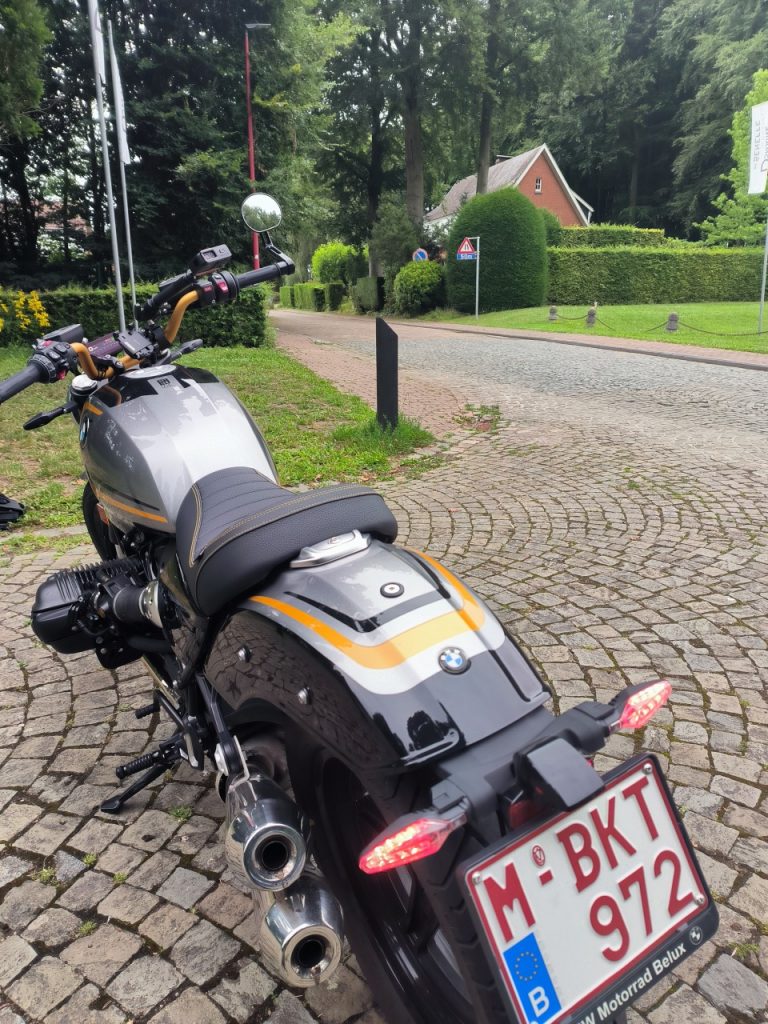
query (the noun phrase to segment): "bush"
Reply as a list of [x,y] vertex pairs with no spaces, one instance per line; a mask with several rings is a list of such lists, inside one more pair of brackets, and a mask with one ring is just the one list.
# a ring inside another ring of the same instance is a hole
[[648,246],[658,246],[666,244],[667,240],[663,229],[640,228],[628,225],[610,224],[606,223],[587,227],[565,227],[561,229],[561,238],[559,242],[547,242],[551,245],[554,244],[566,247]]
[[324,285],[312,282],[307,283],[293,285],[294,304],[296,308],[305,310],[316,311],[322,311],[325,307],[325,290]]
[[351,289],[350,293],[355,310],[359,313],[378,311],[382,309],[384,302],[384,277],[364,277],[357,280]]
[[[266,344],[268,291],[263,285],[245,290],[235,304],[207,310],[187,312],[183,322],[183,338],[202,337],[208,346],[246,345],[254,347]],[[50,320],[49,330],[75,323],[82,323],[87,337],[92,339],[105,334],[117,327],[117,311],[114,289],[92,289],[68,287],[43,293],[40,298]],[[137,301],[142,302],[157,290],[153,286],[141,285],[137,287]],[[127,320],[131,320],[129,292],[125,291],[125,305]],[[13,343],[3,330],[0,334],[0,346]],[[42,332],[42,328],[24,340],[31,341]]]
[[457,261],[454,255],[464,236],[481,236],[480,291],[480,311],[537,306],[542,304],[546,294],[547,266],[544,221],[535,205],[515,188],[504,188],[498,191],[474,197],[461,208],[451,228],[448,247],[449,258],[446,270],[447,295],[450,304],[460,311],[474,311],[476,264],[472,261]]
[[547,246],[554,246],[562,244],[563,227],[555,214],[548,210],[543,208],[539,208],[540,213],[544,221],[546,240]]
[[339,281],[327,282],[324,287],[324,301],[325,309],[331,311],[338,309],[346,293],[346,288],[343,282]]
[[386,298],[389,300],[395,276],[401,267],[411,261],[412,254],[419,244],[419,230],[410,219],[404,205],[395,199],[390,197],[380,202],[378,218],[373,228],[370,247],[374,260],[381,265],[384,272]]
[[350,262],[359,256],[354,246],[345,244],[337,241],[324,244],[318,247],[313,254],[311,262],[313,281],[320,283],[328,283],[336,281],[343,281],[349,283],[355,278],[347,276]]
[[51,321],[38,292],[33,290],[28,293],[21,290],[5,290],[0,293],[0,345],[6,346],[31,343],[38,337],[50,329]]
[[288,284],[280,286],[279,291],[280,305],[285,308],[290,308],[294,307],[293,285]]
[[432,261],[412,262],[399,271],[394,282],[394,299],[397,312],[409,316],[416,315],[444,304],[445,298],[444,269],[440,264]]
[[751,301],[759,294],[763,252],[758,249],[720,249],[697,247],[657,247],[553,248],[549,250],[549,301],[562,305],[579,304],[595,301],[605,304],[717,301]]

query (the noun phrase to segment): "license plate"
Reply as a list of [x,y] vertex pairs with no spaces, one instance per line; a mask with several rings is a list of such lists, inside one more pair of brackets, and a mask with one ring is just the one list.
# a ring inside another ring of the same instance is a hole
[[606,776],[606,790],[576,810],[556,817],[509,841],[504,841],[460,869],[486,947],[499,972],[503,988],[521,1024],[596,1024],[611,1020],[716,931],[718,915],[655,758],[644,754]]

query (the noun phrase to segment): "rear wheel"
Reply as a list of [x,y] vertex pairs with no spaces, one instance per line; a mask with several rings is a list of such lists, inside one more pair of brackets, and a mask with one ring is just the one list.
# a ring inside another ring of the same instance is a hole
[[313,836],[317,860],[343,908],[346,932],[379,1005],[391,1024],[474,1024],[481,1021],[500,1024],[510,1019],[495,985],[454,872],[457,865],[478,849],[471,837],[454,837],[440,853],[414,868],[399,869],[372,876],[364,874],[357,865],[360,852],[388,823],[424,804],[428,787],[411,776],[397,776],[382,780],[365,780],[324,747],[307,748],[306,743],[296,745],[290,760],[291,779],[300,801],[314,819]]

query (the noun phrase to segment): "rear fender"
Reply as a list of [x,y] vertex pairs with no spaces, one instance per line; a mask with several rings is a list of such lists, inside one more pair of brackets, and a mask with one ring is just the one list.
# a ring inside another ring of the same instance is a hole
[[373,541],[367,549],[329,564],[284,570],[268,585],[234,608],[213,645],[206,674],[225,702],[233,725],[273,714],[294,721],[364,769],[405,769],[476,744],[518,721],[546,701],[548,693],[517,646],[483,602],[445,568],[426,555]]

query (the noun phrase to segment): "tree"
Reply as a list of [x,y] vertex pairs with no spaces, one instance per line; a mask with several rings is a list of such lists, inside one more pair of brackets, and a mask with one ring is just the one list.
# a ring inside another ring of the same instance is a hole
[[711,244],[759,245],[764,239],[766,217],[768,213],[768,200],[764,195],[748,194],[751,130],[751,106],[768,101],[768,70],[759,70],[753,77],[753,87],[746,97],[744,107],[735,113],[730,134],[733,141],[732,154],[734,166],[723,178],[732,186],[729,191],[722,192],[713,202],[719,212],[701,225],[706,241]]
[[41,8],[36,0],[0,0],[0,143],[10,138],[22,139],[37,132],[37,126],[34,115],[42,93],[42,83],[39,72],[45,46],[50,37]]

